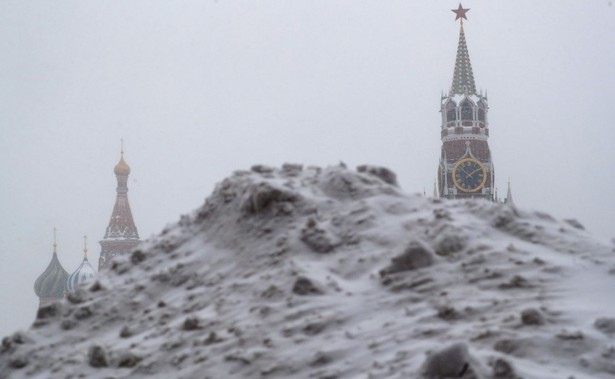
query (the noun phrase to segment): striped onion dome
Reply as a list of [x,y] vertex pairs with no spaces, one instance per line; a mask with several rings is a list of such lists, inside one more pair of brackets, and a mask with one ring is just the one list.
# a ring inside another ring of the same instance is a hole
[[[80,284],[90,280],[96,275],[96,273],[93,268],[90,264],[87,258],[87,246],[84,246],[84,256],[83,260],[79,266],[68,278],[66,283],[68,291],[74,292]],[[86,237],[83,238],[86,239]]]
[[45,270],[36,280],[34,284],[34,290],[37,296],[42,299],[60,299],[64,297],[68,275],[67,271],[63,268],[58,259],[54,243],[54,252],[51,261]]

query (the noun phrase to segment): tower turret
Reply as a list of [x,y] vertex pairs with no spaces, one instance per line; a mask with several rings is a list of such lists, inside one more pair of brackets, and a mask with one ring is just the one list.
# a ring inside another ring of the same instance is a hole
[[68,274],[59,261],[57,254],[56,231],[54,227],[54,232],[53,253],[52,258],[49,264],[42,274],[37,278],[34,284],[34,290],[39,299],[39,308],[49,303],[63,298],[65,294]]
[[101,246],[101,250],[98,267],[99,271],[109,267],[111,259],[116,256],[128,253],[140,243],[138,232],[134,222],[130,206],[128,200],[128,189],[127,182],[130,172],[130,168],[124,159],[124,150],[122,145],[120,160],[113,169],[117,180],[116,199],[110,220],[104,236],[100,242]]
[[441,96],[441,138],[442,144],[440,161],[437,177],[438,196],[445,198],[482,198],[494,201],[494,169],[488,144],[489,133],[487,96],[477,92],[465,35],[463,22],[469,9],[464,9],[460,3],[458,9],[453,10],[456,14],[456,20],[461,18],[459,37],[452,84],[449,93]]

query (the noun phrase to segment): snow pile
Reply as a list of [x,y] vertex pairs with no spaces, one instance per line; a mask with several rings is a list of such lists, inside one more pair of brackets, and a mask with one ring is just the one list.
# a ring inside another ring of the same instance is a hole
[[42,309],[31,330],[5,338],[0,349],[0,378],[400,378],[572,378],[612,378],[615,373],[615,252],[591,239],[576,222],[560,222],[543,213],[523,211],[483,201],[443,201],[405,195],[397,188],[394,173],[382,168],[362,166],[356,172],[341,166],[324,169],[285,164],[280,170],[257,165],[250,171],[241,171],[220,183],[202,207],[142,246],[129,257],[115,261],[112,270],[61,302]]

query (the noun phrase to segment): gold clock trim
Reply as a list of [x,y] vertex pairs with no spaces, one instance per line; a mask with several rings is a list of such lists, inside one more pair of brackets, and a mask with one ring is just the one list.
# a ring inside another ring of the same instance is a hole
[[[452,176],[453,182],[456,188],[462,191],[471,193],[476,192],[482,189],[485,184],[487,179],[487,175],[485,167],[481,162],[473,158],[464,158],[455,163],[452,170]],[[473,162],[479,165],[483,173],[483,179],[481,183],[477,188],[470,190],[466,189],[457,182],[456,176],[456,172],[460,165],[466,162]]]

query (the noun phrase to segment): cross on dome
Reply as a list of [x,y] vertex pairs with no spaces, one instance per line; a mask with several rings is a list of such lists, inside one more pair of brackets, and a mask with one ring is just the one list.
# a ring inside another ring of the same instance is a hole
[[84,257],[88,258],[87,257],[87,252],[88,254],[87,245],[87,236],[84,235],[83,237],[84,241],[84,248],[83,253],[84,251]]
[[57,251],[57,243],[56,236],[57,230],[55,226],[53,229],[53,253],[56,253]]

